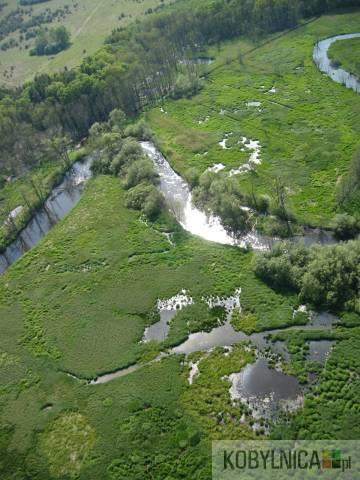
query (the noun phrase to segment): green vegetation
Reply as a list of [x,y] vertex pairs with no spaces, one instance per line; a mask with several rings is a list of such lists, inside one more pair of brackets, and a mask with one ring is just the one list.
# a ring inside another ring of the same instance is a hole
[[39,30],[36,37],[35,43],[35,47],[30,51],[30,55],[49,55],[56,54],[63,50],[67,49],[70,45],[70,35],[68,31],[63,25],[59,27],[53,28],[47,31],[43,30]]
[[[350,201],[341,201],[336,187],[341,178],[347,178],[347,172],[357,167],[350,167],[351,159],[359,149],[359,134],[357,118],[360,111],[360,99],[358,95],[322,75],[312,61],[313,48],[318,38],[342,32],[355,32],[359,24],[359,12],[340,15],[327,15],[278,38],[270,38],[265,42],[252,42],[243,38],[210,49],[208,55],[215,58],[215,63],[207,68],[206,83],[201,93],[190,100],[167,101],[163,106],[164,114],[158,107],[148,112],[147,119],[155,133],[161,149],[175,169],[192,183],[199,177],[201,182],[207,168],[221,162],[226,168],[215,175],[219,180],[228,177],[230,171],[248,162],[252,152],[239,142],[243,137],[259,141],[261,164],[254,165],[252,171],[235,176],[243,201],[252,206],[254,191],[257,198],[266,194],[270,199],[270,209],[279,215],[280,198],[289,216],[301,223],[316,225],[329,226],[336,213],[345,211],[353,216],[359,209],[358,195],[354,192]],[[355,192],[354,176],[350,172],[351,185],[343,190]],[[217,144],[223,140],[228,133],[227,150]],[[261,106],[247,106],[248,102],[260,102]],[[282,185],[286,186],[281,198],[279,194]],[[273,226],[267,226],[267,231],[274,231]]]
[[300,300],[311,303],[318,308],[326,308],[338,311],[344,310],[360,312],[359,296],[360,290],[360,279],[359,272],[355,266],[360,265],[360,240],[355,240],[347,243],[342,243],[332,246],[314,246],[309,249],[286,242],[275,245],[270,252],[263,254],[257,254],[254,260],[254,270],[257,276],[265,281],[276,289],[282,291],[298,291]]
[[196,303],[185,308],[178,312],[170,324],[169,334],[164,342],[165,347],[169,347],[177,345],[185,341],[191,333],[202,331],[210,332],[214,328],[225,322],[225,310],[221,307],[216,307],[209,309],[205,302],[196,299]]
[[242,311],[243,312],[234,312],[232,317],[231,322],[233,326],[236,331],[242,331],[248,335],[250,335],[257,331],[257,320],[256,315],[251,313],[247,313]]
[[246,351],[242,345],[236,345],[231,353],[222,348],[218,348],[201,358],[198,365],[199,369],[199,375],[194,379],[193,386],[185,392],[183,401],[186,409],[196,420],[203,428],[211,440],[223,439],[254,438],[254,434],[249,427],[249,423],[242,423],[241,418],[243,414],[248,415],[247,408],[239,402],[233,403],[229,395],[230,383],[226,376],[239,371],[248,363],[254,362],[254,354]]
[[[158,354],[198,330],[210,330],[225,318],[223,308],[208,309],[202,297],[228,296],[241,287],[242,314],[233,316],[234,327],[251,332],[307,323],[308,317],[298,306],[301,300],[342,312],[342,325],[329,332],[301,331],[280,333],[274,339],[285,340],[294,357],[283,367],[305,381],[309,372],[317,374],[317,382],[308,386],[304,409],[273,425],[273,438],[360,438],[359,369],[359,240],[323,248],[281,244],[265,255],[204,241],[185,233],[166,210],[156,188],[158,178],[150,161],[143,156],[137,140],[152,136],[144,120],[128,126],[128,119],[144,110],[161,146],[175,169],[189,180],[199,203],[223,216],[230,231],[241,230],[253,212],[239,215],[243,200],[264,214],[262,229],[284,230],[292,221],[334,224],[338,236],[344,238],[357,234],[356,193],[337,205],[336,186],[348,181],[350,157],[358,150],[358,97],[320,74],[310,59],[316,38],[356,28],[359,12],[325,16],[276,37],[275,31],[295,26],[304,16],[321,13],[339,2],[255,1],[185,1],[128,29],[116,29],[98,54],[86,58],[78,71],[67,71],[55,76],[42,75],[14,93],[0,92],[0,174],[18,173],[50,183],[57,169],[51,158],[59,158],[59,173],[69,166],[67,131],[76,140],[89,133],[89,149],[94,150],[94,173],[78,205],[43,240],[0,276],[0,480],[74,478],[80,480],[207,479],[211,477],[210,439],[254,438],[248,407],[231,401],[229,376],[254,360],[254,353],[242,344],[184,356]],[[186,288],[195,302],[173,317],[168,338],[162,344],[141,342],[145,328],[155,322],[157,299],[172,297]],[[306,361],[306,341],[319,337],[335,339],[337,343],[323,368]],[[254,161],[250,172],[228,178],[230,170],[249,160],[251,144],[243,139],[259,140],[261,165]],[[18,207],[18,185],[33,192],[24,176],[4,186],[4,200]],[[107,383],[90,383],[98,376],[137,364],[135,369]],[[199,66],[179,61],[201,55],[215,57],[214,66]],[[203,174],[210,165],[222,162],[226,168],[219,176]],[[189,383],[189,361],[196,362],[200,372]],[[189,39],[199,47],[189,50]],[[262,105],[245,105],[260,99]],[[202,86],[201,93],[187,99]],[[207,80],[198,83],[200,74]],[[171,243],[165,233],[172,233]]]
[[[17,87],[30,80],[38,73],[55,73],[67,68],[77,67],[86,56],[91,55],[99,48],[113,28],[123,28],[136,19],[143,17],[151,10],[155,11],[168,3],[168,0],[120,0],[113,2],[109,0],[78,0],[72,3],[66,0],[36,1],[27,0],[19,4],[18,0],[6,0],[0,21],[0,83],[6,87]],[[72,46],[53,57],[29,57],[29,51],[33,48],[38,28],[48,28],[59,23],[69,31],[72,39]]]
[[[199,306],[202,295],[229,295],[240,285],[254,295],[246,301],[255,308],[267,294],[275,298],[266,311],[269,317],[276,310],[275,295],[251,273],[251,254],[232,247],[226,248],[185,235],[165,214],[155,224],[145,225],[137,213],[124,207],[125,195],[117,177],[100,175],[90,182],[79,204],[64,220],[57,224],[41,243],[12,266],[0,279],[0,313],[3,334],[0,339],[1,363],[1,423],[8,426],[1,434],[3,479],[14,471],[14,457],[19,472],[31,463],[32,475],[49,480],[70,452],[65,445],[52,455],[52,432],[62,430],[71,445],[79,440],[77,461],[66,465],[74,471],[82,464],[80,478],[95,479],[107,468],[116,479],[135,466],[129,460],[131,455],[138,457],[140,473],[128,478],[140,478],[148,468],[155,475],[165,464],[154,459],[158,455],[166,455],[166,469],[176,478],[181,474],[208,478],[208,449],[205,430],[192,415],[195,408],[188,395],[183,408],[181,398],[188,388],[182,374],[186,368],[180,365],[180,358],[163,359],[132,374],[104,385],[89,386],[61,372],[71,372],[81,378],[90,378],[134,363],[151,359],[158,350],[140,343],[145,327],[150,324],[157,298],[168,298],[186,287]],[[94,432],[96,439],[85,460],[81,461],[86,446],[76,432],[67,432],[66,417],[77,414]],[[213,323],[222,312],[210,312],[210,317],[200,306],[189,311],[190,329],[204,328],[208,318]],[[228,393],[228,383],[221,380],[223,368],[229,373],[233,367],[222,367],[215,359],[217,383],[221,386],[223,399]],[[172,246],[161,233],[164,227],[178,230]],[[239,349],[231,357],[238,370],[247,360]],[[226,423],[227,432],[247,431],[246,425],[232,425],[231,416]],[[209,379],[204,394],[215,401],[211,388],[212,383]],[[217,421],[209,419],[209,426]],[[216,408],[223,403],[219,398]]]
[[360,79],[360,38],[348,39],[350,40],[337,41],[330,46],[328,53],[328,55],[332,62],[335,66],[340,67],[349,72],[359,77]]
[[[276,427],[272,434],[272,438],[293,439],[327,439],[331,438],[351,440],[360,438],[359,424],[358,420],[360,411],[359,394],[359,383],[356,379],[359,368],[359,328],[355,328],[342,334],[335,334],[333,338],[340,338],[327,360],[323,369],[320,369],[320,374],[317,383],[312,387],[305,400],[304,408],[295,415],[288,418],[282,423]],[[305,339],[312,339],[308,331],[303,335],[299,335],[297,340],[293,335],[288,337],[288,344],[295,355],[293,366],[298,370],[304,369],[300,365],[303,361],[303,347],[300,343]],[[309,371],[308,363],[305,368]]]
[[78,413],[72,412],[63,415],[56,419],[40,437],[39,444],[39,449],[48,460],[50,474],[55,477],[68,476],[72,478],[76,478],[80,472],[84,463],[95,443],[95,433],[93,428],[89,425],[84,417]]

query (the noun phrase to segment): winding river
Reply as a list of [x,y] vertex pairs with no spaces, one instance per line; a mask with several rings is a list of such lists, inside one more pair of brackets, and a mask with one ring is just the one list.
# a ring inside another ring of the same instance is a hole
[[[160,176],[160,188],[170,209],[184,229],[207,240],[227,245],[243,246],[249,243],[256,249],[267,249],[276,239],[263,237],[254,231],[239,239],[230,236],[222,226],[219,218],[207,215],[193,206],[191,192],[187,184],[173,169],[158,149],[151,142],[142,142],[142,149],[152,160]],[[233,399],[239,398],[250,404],[254,411],[262,415],[266,412],[266,405],[275,401],[290,401],[294,407],[301,405],[302,392],[299,383],[295,377],[270,369],[264,357],[260,355],[256,362],[247,366],[240,373],[234,373],[229,379],[233,382],[229,392]],[[269,350],[289,361],[289,354],[282,342],[270,342],[269,335],[275,334],[281,330],[267,331],[250,335],[235,331],[231,323],[231,315],[228,315],[226,323],[215,328],[210,332],[198,332],[190,335],[186,341],[171,350],[171,352],[186,355],[198,351],[207,351],[220,346],[228,348],[239,342],[251,342],[259,352]],[[313,58],[319,69],[328,75],[335,81],[341,83],[357,92],[360,92],[360,84],[358,79],[344,70],[333,67],[327,55],[330,45],[336,41],[360,37],[360,33],[335,36],[317,43],[314,49]],[[176,309],[163,311],[159,322],[145,331],[145,340],[164,340],[167,335],[170,321],[176,314]],[[307,325],[291,327],[286,330],[310,330],[331,329],[339,319],[327,313],[314,314]],[[334,342],[326,340],[313,341],[309,342],[309,360],[324,362]],[[300,239],[307,245],[315,243],[327,244],[335,242],[330,231],[308,229]],[[101,376],[91,382],[93,385],[105,383],[138,370],[143,365],[135,365],[127,369],[119,370],[113,373]],[[192,383],[194,375],[198,374],[197,365],[193,363],[188,382]]]
[[[193,205],[191,192],[188,185],[173,169],[158,149],[151,142],[141,142],[143,151],[153,162],[160,176],[160,189],[164,196],[168,207],[185,230],[206,240],[222,244],[244,247],[250,244],[254,249],[267,250],[277,239],[260,235],[255,229],[249,233],[239,238],[232,237],[224,228],[219,218],[213,215],[207,215]],[[36,244],[50,230],[53,225],[67,214],[80,199],[85,183],[91,176],[91,157],[82,162],[76,162],[65,176],[62,184],[55,188],[43,207],[33,218],[26,227],[0,257],[0,273]],[[298,399],[301,392],[297,379],[288,375],[270,370],[264,357],[260,356],[255,363],[246,367],[243,371],[233,374],[230,394],[234,398],[264,396],[266,404],[268,396],[276,386],[275,396],[279,399]],[[231,323],[231,313],[228,313],[227,321],[210,332],[200,332],[192,334],[184,343],[161,355],[151,363],[159,360],[170,353],[187,354],[197,351],[207,351],[219,346],[230,348],[235,344],[243,341],[252,343],[260,352],[265,350],[288,357],[288,353],[281,342],[271,343],[268,335],[280,331],[276,330],[248,335],[234,330]],[[318,42],[314,49],[313,58],[320,70],[328,75],[335,81],[340,83],[360,93],[360,81],[353,75],[332,65],[327,55],[330,45],[336,41],[360,37],[360,33],[332,37]],[[144,342],[150,339],[161,341],[167,336],[170,320],[175,316],[176,310],[169,308],[163,310],[160,322],[146,329]],[[303,236],[293,237],[294,241],[302,240],[308,246],[314,243],[329,244],[335,242],[332,233],[326,230],[308,229]],[[338,319],[328,314],[315,314],[308,326],[290,327],[291,330],[330,329]],[[311,341],[309,359],[323,361],[333,342],[327,340],[320,342]],[[101,376],[89,383],[93,385],[105,383],[136,371],[145,365],[134,365],[124,369]],[[234,296],[223,300],[227,309],[228,302],[240,308],[239,297]]]
[[[142,147],[144,151],[153,161],[159,173],[161,181],[160,188],[169,207],[185,230],[206,240],[226,245],[234,245],[244,247],[250,244],[253,249],[264,250],[270,248],[277,239],[259,234],[254,228],[250,233],[236,238],[232,236],[224,229],[219,218],[213,215],[209,216],[192,205],[192,194],[186,182],[178,175],[174,171],[161,153],[151,142],[142,142]],[[9,245],[4,253],[0,255],[0,274],[4,272],[9,266],[31,248],[36,245],[45,234],[76,205],[80,198],[85,184],[91,175],[91,159],[87,158],[84,162],[77,161],[66,175],[61,185],[55,188],[43,207],[30,221],[26,227],[18,236],[16,240]],[[327,55],[330,45],[336,41],[360,37],[360,33],[354,33],[335,36],[318,42],[314,49],[313,58],[320,70],[327,74],[335,81],[341,83],[360,93],[360,81],[353,75],[340,68],[333,67]],[[335,243],[331,231],[319,229],[306,229],[304,235],[292,238],[296,241],[302,241],[307,247],[314,243],[327,244]]]
[[[167,205],[183,228],[187,231],[206,240],[226,245],[245,247],[249,245],[255,250],[268,250],[279,239],[272,237],[262,235],[256,231],[255,226],[252,231],[244,235],[237,237],[230,235],[222,225],[219,217],[212,215],[208,215],[194,206],[192,199],[192,194],[187,183],[173,170],[169,163],[152,142],[140,142],[144,151],[153,162],[160,177],[160,183],[159,187],[164,196]],[[334,237],[331,231],[317,228],[317,229],[305,228],[305,234],[290,238],[294,241],[303,242],[306,246],[310,246],[315,243],[320,244],[331,244],[335,242]]]
[[357,92],[360,92],[360,79],[356,76],[348,72],[341,68],[336,68],[332,63],[328,56],[328,50],[333,43],[339,40],[346,40],[356,38],[360,38],[360,33],[353,33],[351,34],[344,34],[335,36],[319,41],[315,46],[313,56],[315,63],[322,72],[327,74],[333,80],[344,85],[348,88],[352,89]]

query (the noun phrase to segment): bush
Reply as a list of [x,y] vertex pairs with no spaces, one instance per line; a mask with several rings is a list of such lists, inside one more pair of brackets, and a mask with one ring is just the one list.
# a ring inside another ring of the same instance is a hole
[[152,185],[141,183],[126,192],[126,207],[141,211],[151,220],[154,220],[160,214],[163,204],[163,198],[159,191]]
[[122,167],[129,163],[133,162],[143,157],[143,152],[140,145],[135,139],[131,138],[126,138],[123,142],[121,149],[115,156],[112,161],[111,166],[111,170],[113,174],[118,175]]
[[292,289],[299,292],[301,301],[311,303],[319,307],[332,310],[344,310],[360,312],[360,239],[327,247],[314,246],[309,249],[299,245],[286,242],[276,244],[270,252],[256,255],[253,261],[253,268],[256,275],[274,288],[281,289]]
[[124,180],[124,187],[127,189],[131,188],[140,183],[145,181],[146,182],[154,184],[158,183],[158,175],[152,162],[149,159],[145,158],[140,160],[137,160],[130,164],[127,169]]
[[266,195],[260,195],[256,200],[257,206],[256,204],[257,210],[261,213],[266,213],[269,211],[270,203],[270,198]]
[[336,238],[340,240],[346,240],[355,238],[360,231],[359,221],[352,216],[347,214],[339,214],[334,217],[332,222],[332,226],[334,230]]
[[230,233],[235,235],[246,232],[249,228],[249,219],[248,212],[243,209],[243,201],[244,197],[241,192],[238,184],[236,180],[232,178],[222,178],[212,172],[206,172],[200,177],[198,186],[193,191],[193,196],[195,204],[209,212],[214,214],[220,217],[224,226]]
[[124,134],[127,137],[134,137],[138,139],[139,140],[146,141],[151,140],[153,135],[152,134],[151,130],[148,126],[144,120],[140,120],[140,121],[127,127],[126,128]]
[[177,78],[171,95],[174,99],[178,99],[184,97],[190,97],[197,93],[201,88],[201,83],[199,79],[195,76],[191,76],[180,73]]
[[50,55],[55,54],[69,47],[70,45],[70,34],[67,29],[63,26],[58,26],[60,27],[53,28],[48,31],[41,29],[38,32],[35,43],[35,47],[30,51],[30,55]]

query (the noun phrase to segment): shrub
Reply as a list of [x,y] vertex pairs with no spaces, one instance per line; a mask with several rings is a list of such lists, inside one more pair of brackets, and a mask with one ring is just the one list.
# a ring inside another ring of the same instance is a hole
[[332,224],[335,234],[336,238],[340,240],[346,240],[355,238],[360,231],[359,221],[352,216],[347,214],[338,214],[333,218]]
[[148,158],[143,158],[143,159],[135,161],[128,166],[124,179],[124,187],[127,189],[131,188],[140,183],[145,181],[149,183],[156,184],[158,181],[158,175],[152,162]]
[[145,141],[153,139],[152,138],[152,134],[151,130],[148,126],[144,120],[140,120],[140,121],[127,127],[126,128],[124,134],[127,137],[134,137],[138,139],[139,140]]

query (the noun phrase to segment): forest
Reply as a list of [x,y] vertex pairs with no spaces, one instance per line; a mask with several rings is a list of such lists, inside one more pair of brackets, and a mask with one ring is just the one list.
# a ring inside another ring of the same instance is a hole
[[[309,2],[293,1],[252,0],[248,2],[233,0],[224,4],[220,1],[210,4],[202,2],[194,4],[195,12],[189,13],[187,6],[176,5],[176,13],[164,11],[152,16],[137,24],[114,31],[107,40],[106,45],[94,55],[85,59],[78,70],[65,71],[54,75],[40,74],[33,81],[14,91],[9,89],[0,102],[0,175],[18,174],[29,166],[37,163],[39,154],[36,147],[39,138],[58,130],[68,133],[76,140],[86,136],[89,128],[96,121],[104,121],[112,109],[121,108],[126,114],[133,116],[173,91],[179,72],[179,60],[200,50],[204,46],[245,34],[257,37],[272,32],[295,27],[302,18],[320,14],[335,7],[355,6],[359,4],[358,0],[320,2],[315,0]],[[188,78],[188,87],[192,92],[196,81],[196,71],[188,66],[186,74]],[[26,156],[19,156],[18,151],[28,151]]]

